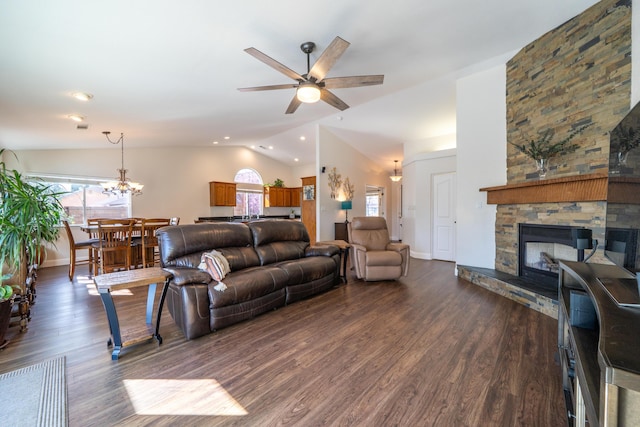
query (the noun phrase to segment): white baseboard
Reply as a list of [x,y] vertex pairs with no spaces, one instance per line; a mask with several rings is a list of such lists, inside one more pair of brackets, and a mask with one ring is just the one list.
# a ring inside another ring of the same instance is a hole
[[432,256],[431,253],[415,252],[417,251],[410,250],[410,256],[414,258],[426,260],[432,260]]

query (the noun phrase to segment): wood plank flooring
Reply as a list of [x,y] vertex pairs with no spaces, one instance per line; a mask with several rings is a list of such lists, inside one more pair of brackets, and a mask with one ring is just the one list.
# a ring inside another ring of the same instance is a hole
[[[147,425],[238,426],[566,426],[560,369],[555,361],[557,321],[454,276],[452,263],[412,259],[410,275],[397,282],[364,283],[351,277],[348,284],[192,341],[186,341],[165,309],[161,325],[162,345],[152,342],[124,348],[119,361],[112,361],[106,343],[109,331],[103,305],[82,267],[71,284],[66,277],[67,267],[46,268],[39,272],[37,299],[27,333],[10,330],[11,343],[0,355],[0,373],[66,354],[70,426]],[[137,288],[133,294],[114,297],[122,326],[144,322],[146,288]]]

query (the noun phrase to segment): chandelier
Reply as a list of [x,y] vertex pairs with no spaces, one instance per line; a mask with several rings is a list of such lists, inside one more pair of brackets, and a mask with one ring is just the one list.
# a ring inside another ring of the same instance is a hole
[[394,174],[390,176],[390,179],[394,182],[398,182],[402,179],[402,175],[398,175],[397,172],[397,166],[398,160],[394,160],[395,163],[394,168]]
[[124,136],[121,132],[120,138],[113,142],[109,137],[111,131],[103,131],[103,133],[111,144],[121,144],[121,168],[118,169],[119,177],[117,180],[101,183],[103,189],[103,193],[111,193],[117,195],[123,195],[127,193],[134,195],[142,194],[142,189],[144,185],[139,183],[130,181],[126,175],[127,171],[124,167]]

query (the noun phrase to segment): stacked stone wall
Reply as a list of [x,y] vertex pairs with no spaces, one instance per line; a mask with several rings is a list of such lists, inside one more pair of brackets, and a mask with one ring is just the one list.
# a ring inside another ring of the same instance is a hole
[[[548,178],[603,172],[607,173],[609,162],[609,133],[629,111],[631,90],[631,1],[603,0],[579,15],[525,47],[507,63],[507,184],[514,184],[537,179],[534,161],[516,149],[512,144],[521,144],[538,138],[550,128],[555,134],[554,141],[564,138],[574,129],[585,124],[592,125],[572,140],[580,146],[577,151],[551,159],[551,169]],[[606,202],[582,202],[578,203],[547,203],[498,206],[496,220],[496,269],[517,275],[518,223],[582,226],[593,230],[593,237],[603,244],[606,221]],[[593,262],[606,262],[600,249]]]

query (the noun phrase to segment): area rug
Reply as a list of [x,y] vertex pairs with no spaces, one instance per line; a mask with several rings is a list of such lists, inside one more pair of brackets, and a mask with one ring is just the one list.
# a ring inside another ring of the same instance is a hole
[[0,411],[0,426],[50,426],[54,427],[67,426],[67,410],[66,397],[67,393],[65,368],[66,370],[65,356],[57,358],[0,375],[0,393],[3,407]]

